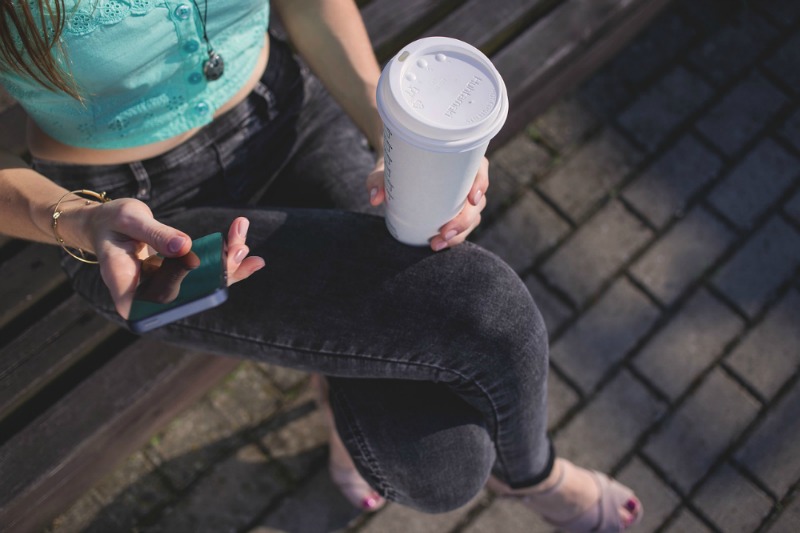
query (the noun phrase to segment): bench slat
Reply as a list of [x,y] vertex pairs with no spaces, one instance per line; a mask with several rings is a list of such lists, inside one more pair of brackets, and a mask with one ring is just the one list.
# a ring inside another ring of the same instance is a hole
[[38,531],[82,493],[89,489],[101,475],[144,444],[154,432],[195,401],[239,364],[240,360],[188,351],[153,341],[140,340],[127,348],[8,441],[0,451],[0,523],[14,531]]
[[58,257],[57,247],[43,244],[30,244],[10,260],[0,264],[0,328],[5,327],[9,322],[44,298],[53,290],[60,285],[66,283],[67,277],[60,267]]
[[403,46],[417,37],[425,28],[460,4],[464,0],[407,0],[401,3],[394,0],[375,0],[365,7],[361,11],[369,36],[379,60],[384,61],[388,59]]
[[0,421],[108,338],[120,328],[103,318],[85,304],[77,295],[73,295],[0,351]]
[[426,31],[423,36],[443,36],[455,38],[466,42],[480,49],[485,53],[491,55],[501,43],[503,39],[508,37],[525,24],[526,20],[537,13],[541,14],[551,6],[564,0],[497,0],[490,2],[483,0],[469,0],[444,19]]
[[492,144],[502,144],[557,98],[576,86],[609,59],[668,4],[670,0],[571,0],[561,4],[546,17],[525,32],[492,58],[510,90],[511,112],[506,125]]

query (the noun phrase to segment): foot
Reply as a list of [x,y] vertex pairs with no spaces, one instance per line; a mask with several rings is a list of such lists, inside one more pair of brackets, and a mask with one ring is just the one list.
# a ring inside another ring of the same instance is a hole
[[311,385],[315,390],[317,397],[317,402],[322,412],[329,429],[329,472],[332,480],[347,499],[356,507],[368,512],[376,511],[385,505],[386,500],[371,487],[358,472],[348,452],[336,430],[332,411],[329,405],[327,383],[324,377],[314,373],[311,378]]
[[594,532],[601,533],[620,532],[639,522],[643,514],[642,505],[630,489],[609,478],[605,474],[580,468],[566,460],[557,458],[549,478],[534,487],[513,490],[498,480],[491,478],[490,487],[501,495],[517,497],[528,507],[541,515],[545,520],[566,531],[576,533]]

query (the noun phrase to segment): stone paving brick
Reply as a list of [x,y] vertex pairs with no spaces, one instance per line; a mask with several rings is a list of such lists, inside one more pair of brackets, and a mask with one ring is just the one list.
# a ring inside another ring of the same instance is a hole
[[756,530],[771,509],[772,505],[770,498],[735,470],[725,463],[706,481],[701,486],[694,498],[694,502],[701,511],[718,527],[727,533],[748,533]]
[[[95,521],[102,511],[103,504],[94,492],[90,490],[78,499],[72,506],[53,521],[47,531],[54,533],[75,533],[89,531],[103,531],[103,528],[95,529],[94,525]],[[106,523],[102,526],[107,526],[110,524]]]
[[617,113],[627,105],[635,92],[623,82],[619,73],[615,68],[617,64],[613,61],[595,74],[580,87],[576,94],[576,98],[592,112],[597,116],[607,119],[615,117]]
[[750,316],[755,315],[783,282],[792,274],[800,262],[800,234],[780,218],[773,218],[758,231],[737,253],[733,258],[720,269],[713,279],[714,285],[723,292]]
[[532,511],[523,506],[520,502],[508,499],[498,499],[475,519],[469,526],[464,529],[464,533],[494,533],[503,532],[554,533],[554,528]]
[[773,41],[777,34],[776,29],[762,17],[749,10],[745,15],[730,23],[715,29],[697,46],[689,56],[690,63],[696,67],[698,71],[709,78],[718,85],[726,83],[752,65],[761,52]]
[[479,236],[477,243],[501,257],[513,268],[519,272],[530,266],[538,255],[552,246],[566,233],[569,227],[547,204],[531,192],[526,192],[505,214]]
[[705,147],[693,135],[687,135],[663,155],[624,190],[624,197],[657,227],[661,227],[673,217],[682,215],[689,199],[699,190],[716,176],[722,163],[718,156]]
[[173,420],[165,430],[152,439],[145,452],[149,460],[156,464],[166,476],[174,488],[180,490],[190,484],[202,471],[206,470],[225,453],[241,446],[241,439],[236,426],[220,413],[214,409],[208,399],[203,399]]
[[578,220],[598,201],[618,186],[641,158],[641,154],[612,129],[606,129],[578,149],[565,163],[540,185],[541,190],[574,220]]
[[599,124],[597,117],[579,100],[571,96],[558,101],[547,110],[533,123],[549,145],[561,152],[580,141],[593,129]]
[[592,391],[609,369],[621,360],[651,326],[660,312],[649,300],[623,277],[610,287],[597,304],[590,309],[554,344],[551,350],[551,359],[585,392]]
[[699,109],[712,94],[712,89],[708,84],[689,72],[681,66],[675,68],[654,86],[645,92],[625,111],[619,117],[620,124],[648,149],[653,150],[672,132],[693,113]]
[[768,139],[758,145],[709,195],[709,202],[740,228],[749,228],[783,193],[800,173],[800,161],[773,141]]
[[555,436],[554,445],[560,455],[580,465],[605,472],[611,470],[634,445],[639,437],[657,420],[666,409],[666,405],[658,400],[635,378],[627,371],[623,370],[561,431]]
[[716,459],[738,436],[757,414],[759,407],[758,403],[737,384],[719,370],[713,370],[705,380],[646,444],[644,451],[680,489],[686,492],[706,473]]
[[366,526],[359,529],[359,533],[439,533],[453,530],[476,505],[487,499],[487,491],[481,491],[473,500],[458,509],[444,513],[436,514],[423,513],[401,505],[389,505],[368,522]]
[[672,302],[699,276],[708,269],[734,240],[734,234],[702,207],[697,206],[682,220],[668,230],[666,234],[640,258],[630,272],[653,293],[661,301],[668,304]]
[[111,474],[95,485],[94,492],[103,505],[103,509],[94,520],[93,525],[98,530],[131,530],[140,518],[151,512],[156,508],[167,503],[173,496],[163,482],[151,463],[142,452],[138,451],[126,459],[124,463]]
[[743,321],[735,314],[705,291],[701,290],[688,302],[670,322],[653,337],[633,361],[635,366],[657,387],[673,400],[680,396],[697,377],[712,364],[721,353],[723,349],[743,328]]
[[239,425],[256,424],[266,419],[274,413],[279,403],[281,394],[273,386],[264,374],[252,362],[245,362],[227,377],[223,382],[210,392],[208,396],[212,404],[235,424]]
[[652,232],[640,221],[632,215],[617,201],[612,201],[577,230],[574,235],[545,262],[541,269],[542,274],[571,297],[576,304],[581,305],[593,294],[651,238]]
[[786,85],[797,93],[800,89],[800,32],[796,32],[784,45],[780,47],[766,63],[767,67],[771,73],[782,80]]
[[541,283],[535,275],[529,274],[523,279],[526,285],[542,315],[547,329],[551,334],[557,330],[573,313],[568,306],[560,300]]
[[316,407],[311,392],[306,392],[299,397],[269,424],[261,440],[272,458],[276,459],[287,470],[294,480],[300,480],[306,478],[315,467],[324,462],[327,455],[327,430],[321,411]]
[[796,384],[766,415],[754,433],[737,453],[735,457],[780,498],[784,497],[791,486],[800,480],[800,456],[797,452],[800,439],[800,387]]
[[578,394],[562,379],[557,374],[551,370],[548,375],[548,394],[547,401],[548,429],[552,429],[557,424],[566,413],[570,409],[578,402],[579,398]]
[[800,110],[797,110],[788,118],[781,128],[780,132],[781,136],[787,140],[796,148],[800,151]]
[[711,533],[711,530],[707,527],[692,513],[688,509],[683,509],[678,516],[665,531],[665,533]]
[[697,32],[674,10],[667,10],[648,26],[647,31],[643,32],[616,57],[612,60],[611,67],[618,80],[633,88],[641,88],[646,81],[664,69],[686,48]]
[[307,373],[293,369],[265,363],[254,363],[256,367],[260,368],[267,376],[272,384],[284,393],[294,389],[304,383],[308,377]]
[[502,168],[506,171],[521,185],[527,184],[532,178],[541,176],[549,169],[552,163],[552,158],[543,148],[531,140],[524,132],[517,135],[510,141],[493,153],[490,158],[490,175],[492,175],[494,165]]
[[735,11],[741,4],[732,4],[724,0],[679,0],[675,3],[683,14],[690,19],[693,25],[701,29],[703,34],[711,34],[716,31],[722,26],[734,18]]
[[797,222],[800,223],[800,191],[798,191],[786,205],[785,208],[787,214],[791,217]]
[[234,455],[215,465],[209,474],[192,487],[187,496],[162,516],[158,522],[147,527],[147,531],[153,533],[236,531],[244,527],[260,512],[286,490],[286,485],[281,481],[279,468],[265,457],[254,445],[246,445],[238,450]]
[[800,19],[800,4],[794,0],[770,0],[758,3],[759,7],[771,16],[772,20],[776,23],[782,25],[790,25]]
[[800,316],[800,293],[796,290],[792,290],[770,311],[762,322],[744,338],[727,359],[728,363],[733,370],[767,399],[772,398],[791,375],[800,368],[800,328],[797,321]]
[[797,533],[800,529],[800,497],[795,497],[793,501],[785,508],[775,523],[772,524],[767,530],[768,533]]
[[[482,223],[485,224],[496,216],[499,212],[513,203],[514,199],[522,193],[524,186],[516,177],[499,165],[490,165],[490,186],[485,196],[487,203],[485,208],[482,212]],[[474,235],[477,236],[482,229],[483,231],[483,226],[479,226],[477,231],[470,235],[471,240]]]
[[250,529],[248,533],[281,533],[294,532],[298,533],[340,531],[345,529],[360,517],[361,512],[349,503],[330,479],[326,469],[322,469],[300,487],[287,495],[257,526]]
[[718,103],[697,121],[697,128],[707,139],[729,155],[736,153],[756,135],[778,112],[787,101],[783,93],[759,73],[755,73],[739,83]]
[[655,475],[649,467],[636,457],[623,469],[617,477],[620,482],[632,488],[646,509],[641,523],[637,526],[636,531],[655,531],[680,503],[679,497]]

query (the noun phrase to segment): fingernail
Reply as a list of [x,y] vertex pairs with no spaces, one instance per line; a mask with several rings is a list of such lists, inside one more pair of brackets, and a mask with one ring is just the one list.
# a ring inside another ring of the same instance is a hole
[[482,192],[479,188],[475,193],[473,197],[473,203],[476,204],[478,203],[483,193]]
[[372,200],[376,197],[378,193],[378,189],[377,187],[373,187],[370,191],[370,200]]
[[170,253],[176,253],[180,251],[184,245],[186,239],[182,237],[174,237],[169,240],[167,248]]
[[632,512],[636,510],[637,506],[636,500],[630,499],[625,503],[625,507],[628,511]]
[[440,241],[433,245],[434,252],[435,251],[440,251],[447,247],[448,243],[445,241]]
[[238,250],[234,256],[234,259],[237,264],[242,262],[246,254],[247,250],[243,248],[239,250]]
[[249,220],[245,219],[244,219],[239,222],[237,230],[239,236],[243,238],[246,237],[247,232],[249,228]]
[[452,229],[446,233],[444,237],[445,240],[448,241],[454,237],[458,234],[458,231],[454,229]]

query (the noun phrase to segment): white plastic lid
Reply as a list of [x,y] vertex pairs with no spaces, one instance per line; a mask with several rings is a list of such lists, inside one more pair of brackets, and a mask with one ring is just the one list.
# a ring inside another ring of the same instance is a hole
[[508,102],[505,84],[491,61],[475,47],[455,39],[443,37],[422,38],[404,47],[384,68],[378,85],[377,96],[379,113],[387,127],[411,144],[421,148],[439,151],[465,151],[486,143],[503,127],[508,111]]

